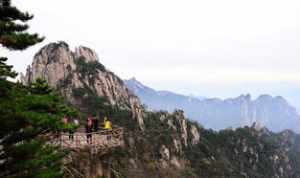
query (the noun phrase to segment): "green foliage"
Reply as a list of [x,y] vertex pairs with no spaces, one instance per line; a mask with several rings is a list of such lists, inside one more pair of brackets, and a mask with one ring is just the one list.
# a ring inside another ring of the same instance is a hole
[[192,168],[186,168],[182,171],[181,176],[181,178],[198,178],[199,177]]
[[12,85],[11,83],[6,81],[7,76],[8,77],[12,77],[12,78],[16,77],[17,73],[12,70],[12,66],[10,66],[5,63],[7,59],[8,58],[4,58],[0,57],[0,96],[1,98],[6,96],[10,89],[11,89]]
[[86,62],[86,59],[83,57],[81,57],[75,60],[75,61],[77,68],[77,72],[80,73],[83,78],[88,78],[90,84],[94,84],[94,82],[96,75],[100,71],[105,71],[105,69],[104,65],[103,65],[97,61],[92,61]]
[[108,105],[107,101],[104,97],[89,95],[85,98],[84,99],[84,103],[85,103],[87,107],[88,105],[87,112],[92,114],[95,115],[99,112],[102,111],[107,111],[108,109]]
[[195,145],[191,145],[185,150],[185,154],[190,161],[193,169],[197,175],[210,178],[219,176],[224,177],[229,176],[243,177],[242,171],[250,177],[263,177],[272,178],[277,170],[270,158],[275,155],[280,155],[284,149],[280,147],[282,140],[278,135],[268,132],[257,131],[252,128],[246,127],[244,128],[239,128],[235,130],[223,130],[218,132],[211,130],[201,129],[201,139],[199,144]]
[[[17,145],[13,148],[6,152],[18,158],[17,160],[11,161],[10,167],[6,170],[8,174],[1,175],[5,177],[35,178],[46,177],[52,178],[58,177],[62,177],[63,173],[61,169],[61,159],[64,157],[65,153],[61,151],[57,152],[58,148],[49,145],[45,145],[42,141],[35,140],[31,140]],[[11,171],[13,172],[8,172],[8,170]]]
[[88,114],[91,114],[96,115],[100,112],[102,112],[104,114],[110,111],[110,107],[108,102],[106,98],[98,96],[96,93],[87,86],[83,87],[85,88],[73,88],[72,91],[73,96],[78,99],[81,99],[81,105],[85,108],[82,110]]
[[34,82],[31,86],[31,89],[30,89],[32,93],[39,94],[47,94],[51,92],[52,90],[48,85],[46,81],[39,78],[38,78],[35,83]]
[[57,95],[51,91],[46,83],[41,80],[37,80],[37,83],[32,84],[29,88],[23,86],[19,84],[14,84],[7,81],[3,81],[3,84],[10,86],[10,90],[0,99],[0,120],[1,126],[0,135],[1,145],[3,146],[1,158],[4,162],[0,162],[0,177],[62,177],[62,157],[64,156],[64,152],[56,147],[46,144],[50,139],[49,135],[52,135],[65,128],[62,122],[62,118],[66,113],[66,111],[72,111],[72,109],[65,109],[67,108]]
[[[33,16],[26,12],[26,13],[20,11],[15,7],[12,6],[10,0],[1,0],[0,7],[0,44],[5,47],[12,50],[22,50],[37,43],[41,42],[44,38],[39,37],[38,34],[31,34],[25,31],[30,27],[25,23],[33,18]],[[19,22],[23,22],[24,23],[19,23]]]
[[157,162],[152,160],[153,161],[149,161],[147,164],[147,169],[151,170],[152,171],[156,170],[158,166]]
[[8,77],[15,78],[17,75],[18,74],[11,69],[14,67],[6,64],[7,58],[1,57],[0,58],[0,78],[4,78]]
[[72,88],[72,92],[73,96],[77,98],[78,97],[84,97],[85,96],[87,92],[86,92],[85,88]]
[[[19,83],[14,83],[7,81],[7,77],[15,78],[17,74],[13,71],[13,67],[6,64],[7,58],[0,57],[0,122],[1,126],[0,133],[0,143],[1,147],[0,162],[0,177],[9,178],[57,178],[63,176],[62,166],[62,162],[65,152],[56,146],[49,144],[51,137],[65,128],[61,120],[64,115],[69,114],[76,114],[75,111],[66,107],[60,98],[50,89],[45,81],[38,79],[37,82],[28,87],[23,86]],[[33,16],[20,11],[15,7],[11,6],[11,0],[0,0],[0,44],[10,50],[23,50],[43,40],[36,34],[31,34],[25,31],[30,27],[25,23],[33,18]]]
[[161,116],[160,113],[150,112],[148,112],[144,120],[146,131],[145,131],[147,136],[150,140],[151,143],[153,143],[157,144],[157,149],[159,149],[158,147],[163,144],[167,145],[171,145],[173,142],[173,137],[176,137],[176,134],[181,134],[178,131],[174,133],[174,131],[170,127],[167,122],[167,119],[163,121],[160,122],[159,117]]
[[73,75],[72,71],[69,71],[69,72],[66,78],[64,79],[60,79],[58,83],[58,88],[62,88],[60,89],[64,88],[67,88],[72,82]]
[[73,96],[81,100],[82,107],[82,111],[86,113],[87,114],[98,115],[100,112],[102,116],[106,116],[111,120],[113,124],[127,129],[132,131],[136,129],[137,129],[137,124],[133,120],[131,111],[125,110],[117,106],[113,106],[109,104],[109,103],[105,97],[98,96],[95,92],[86,86],[83,88],[76,88],[72,89]]

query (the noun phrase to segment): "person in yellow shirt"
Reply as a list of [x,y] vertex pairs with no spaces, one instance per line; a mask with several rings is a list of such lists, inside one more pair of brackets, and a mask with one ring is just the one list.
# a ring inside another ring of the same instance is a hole
[[111,121],[109,121],[107,117],[104,117],[104,123],[103,123],[105,131],[106,130],[112,130],[112,125]]

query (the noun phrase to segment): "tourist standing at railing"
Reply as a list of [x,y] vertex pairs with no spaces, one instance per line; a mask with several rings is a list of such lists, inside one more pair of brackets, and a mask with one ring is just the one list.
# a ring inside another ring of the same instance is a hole
[[[76,129],[79,127],[80,123],[79,124],[79,119],[77,118],[76,117],[73,121],[74,124]],[[75,143],[76,147],[80,144],[80,140],[79,142],[78,136],[77,138],[75,134]],[[71,140],[74,141],[74,138]]]
[[[69,139],[73,141],[74,139],[74,128],[70,129],[69,130]],[[76,128],[79,126],[79,122],[78,119],[74,118],[76,119],[73,119],[73,123]],[[69,124],[70,122],[70,117],[68,122]]]
[[66,115],[65,114],[62,120],[64,125],[63,132],[67,132],[67,129],[66,128],[68,123],[68,119]]
[[69,134],[69,140],[73,140],[74,136],[73,134],[74,134],[73,130],[72,129],[71,130],[69,126],[70,120],[70,118],[69,117],[65,115],[63,119],[63,122],[65,126],[65,132],[68,132]]
[[99,130],[99,122],[97,117],[93,117],[93,131],[96,132]]
[[63,122],[66,126],[68,123],[68,117],[65,115],[63,118]]
[[78,119],[74,119],[74,124],[77,128],[79,126],[79,122]]
[[103,123],[105,131],[106,130],[112,130],[112,125],[111,121],[108,121],[110,120],[106,117],[104,117],[104,123]]
[[104,126],[104,130],[105,130],[109,131],[107,134],[107,141],[110,141],[111,139],[111,132],[110,131],[112,131],[112,124],[110,120],[109,122],[109,120],[106,116],[104,119],[104,124],[103,122]]
[[92,144],[92,137],[93,123],[93,118],[90,114],[87,119],[86,129],[87,139],[87,143]]
[[74,130],[70,128],[69,129],[69,140],[72,140],[73,142],[74,138]]

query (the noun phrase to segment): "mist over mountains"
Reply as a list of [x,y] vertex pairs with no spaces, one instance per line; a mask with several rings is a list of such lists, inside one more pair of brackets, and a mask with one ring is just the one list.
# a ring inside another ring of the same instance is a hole
[[206,127],[218,130],[230,127],[234,127],[234,128],[247,125],[251,125],[254,123],[262,127],[264,126],[273,131],[277,132],[288,129],[298,132],[300,131],[300,117],[295,108],[293,107],[281,96],[273,97],[269,95],[262,95],[254,99],[249,94],[240,96],[235,98],[224,99],[224,100],[217,98],[197,98],[195,97],[182,95],[167,91],[156,91],[156,90],[146,86],[134,78],[125,81],[126,85],[134,94],[138,96],[147,107],[152,110],[166,110],[171,112],[175,109],[180,109],[184,110],[187,116],[192,119],[199,122]]

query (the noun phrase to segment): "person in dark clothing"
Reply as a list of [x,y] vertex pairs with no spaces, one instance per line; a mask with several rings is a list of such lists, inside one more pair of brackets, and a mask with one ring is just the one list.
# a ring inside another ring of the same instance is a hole
[[[102,125],[101,124],[101,122],[104,118],[105,114],[101,111],[99,113],[98,122],[97,120],[98,124]],[[102,127],[98,126],[98,130]]]
[[93,119],[93,126],[94,132],[97,132],[99,129],[99,119],[95,117]]
[[87,123],[85,127],[86,129],[87,143],[90,144],[92,144],[92,130],[90,126],[89,127]]
[[74,139],[74,131],[73,130],[69,130],[69,140],[73,141]]

